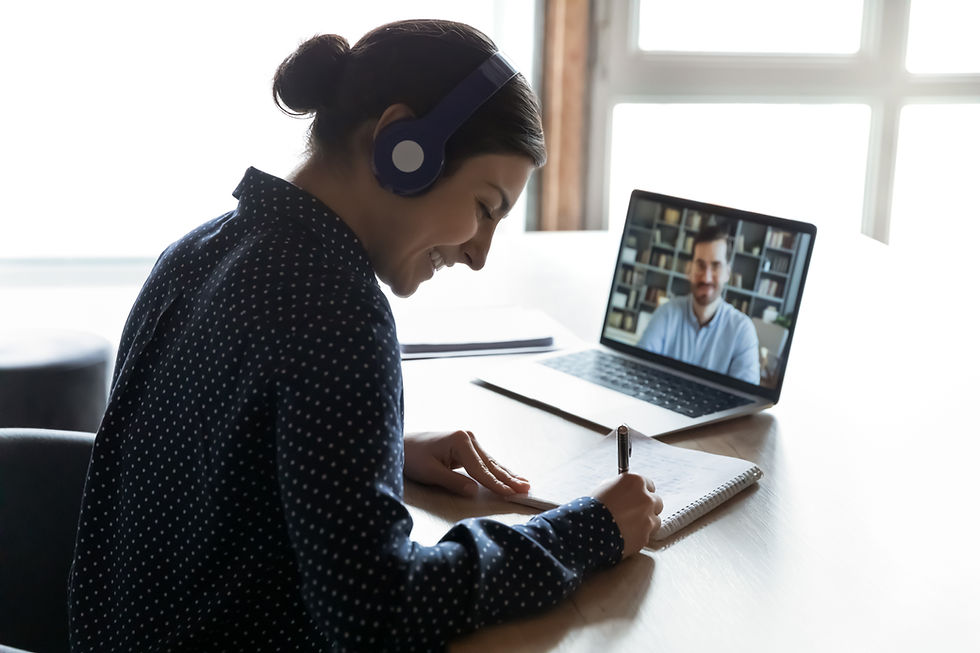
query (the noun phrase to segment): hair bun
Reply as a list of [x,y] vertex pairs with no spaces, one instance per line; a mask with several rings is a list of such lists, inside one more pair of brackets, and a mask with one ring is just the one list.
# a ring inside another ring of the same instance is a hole
[[351,47],[344,37],[334,34],[316,36],[304,42],[288,57],[279,66],[274,76],[273,92],[276,103],[284,112],[296,115],[303,115],[312,113],[322,106],[329,104],[349,56]]

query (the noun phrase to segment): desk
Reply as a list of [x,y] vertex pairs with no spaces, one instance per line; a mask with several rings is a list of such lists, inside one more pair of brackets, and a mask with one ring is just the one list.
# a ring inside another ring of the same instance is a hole
[[[974,264],[967,247],[927,266],[862,236],[820,232],[781,400],[774,408],[762,414],[668,438],[672,444],[737,455],[757,462],[766,473],[760,484],[666,542],[590,578],[570,599],[540,616],[482,630],[453,644],[454,651],[664,651],[979,651],[980,576],[975,519],[980,450],[974,396],[980,386]],[[460,307],[515,303],[542,308],[582,339],[597,339],[619,235],[574,233],[526,234],[496,241],[486,268],[477,275],[460,267],[440,272],[411,299],[391,302]],[[599,433],[587,425],[511,400],[471,382],[475,359],[406,362],[406,421],[408,429],[467,428],[475,431],[494,456],[530,478],[594,442]],[[0,306],[19,318],[19,327],[52,325],[96,331],[115,341],[151,261],[116,286],[0,288]],[[415,520],[414,538],[431,545],[460,518],[485,514],[513,524],[525,520],[530,510],[486,496],[466,500],[409,482],[405,495]]]
[[[667,541],[591,578],[568,600],[544,614],[480,631],[453,643],[453,651],[979,651],[980,577],[975,519],[980,448],[973,407],[979,359],[973,320],[956,318],[963,299],[974,302],[972,288],[960,291],[944,272],[915,280],[898,252],[863,236],[819,235],[780,403],[762,414],[669,437],[667,443],[752,459],[766,472],[760,484]],[[473,382],[474,358],[405,362],[406,429],[463,428],[473,430],[493,456],[529,479],[594,443],[600,432],[583,423],[513,400]],[[461,301],[492,298],[503,284],[514,284],[512,299],[540,307],[567,323],[579,336],[596,338],[617,243],[602,234],[529,234],[500,254],[501,268],[433,282],[417,299],[445,303],[466,287],[474,293]],[[431,545],[458,519],[480,515],[518,524],[534,511],[483,495],[468,500],[408,482],[405,495],[415,520],[414,538]],[[536,270],[563,283],[552,294],[531,283]],[[854,266],[834,265],[841,257],[862,262],[865,278],[854,278]],[[573,288],[583,307],[575,311],[565,301]]]

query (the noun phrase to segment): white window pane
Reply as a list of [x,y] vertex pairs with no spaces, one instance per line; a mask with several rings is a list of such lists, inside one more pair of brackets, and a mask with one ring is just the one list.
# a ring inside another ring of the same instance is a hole
[[976,0],[912,0],[910,11],[906,66],[911,73],[980,73],[980,3]]
[[859,230],[861,221],[870,114],[867,105],[713,104],[620,104],[614,107],[610,171],[609,229],[621,230],[631,191],[637,188],[814,223],[823,228]]
[[980,207],[976,191],[980,168],[980,104],[959,105],[912,105],[904,107],[901,113],[889,244],[912,254],[916,269],[933,269],[948,257],[945,249],[962,242],[962,253],[955,253],[953,264],[974,265],[973,244],[980,240]]
[[694,52],[784,53],[855,53],[860,47],[863,0],[641,0],[639,8],[638,45],[643,50]]
[[[235,207],[231,194],[249,165],[285,177],[302,159],[309,122],[282,115],[273,102],[270,84],[277,65],[301,42],[317,33],[339,33],[353,43],[367,30],[392,20],[430,15],[466,22],[486,32],[530,79],[535,32],[533,3],[516,0],[474,3],[443,0],[355,3],[285,0],[276,4],[223,0],[174,0],[163,5],[107,0],[22,2],[5,7],[0,51],[9,98],[4,104],[0,133],[0,174],[4,178],[5,204],[0,223],[0,257],[156,257],[168,244],[196,226]],[[520,202],[500,229],[521,229],[524,221],[525,202]]]

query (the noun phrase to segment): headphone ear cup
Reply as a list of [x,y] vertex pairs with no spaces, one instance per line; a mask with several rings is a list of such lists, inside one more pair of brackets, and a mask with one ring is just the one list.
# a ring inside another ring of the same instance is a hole
[[375,140],[372,159],[373,171],[380,184],[389,191],[402,196],[416,195],[424,191],[435,182],[443,168],[445,140],[433,134],[423,119],[397,121],[381,130]]
[[482,105],[518,73],[501,52],[496,52],[465,78],[428,113],[422,118],[394,122],[381,130],[375,140],[372,161],[373,171],[380,184],[389,191],[399,195],[408,196],[422,193],[437,180],[444,166],[446,143],[454,132]]

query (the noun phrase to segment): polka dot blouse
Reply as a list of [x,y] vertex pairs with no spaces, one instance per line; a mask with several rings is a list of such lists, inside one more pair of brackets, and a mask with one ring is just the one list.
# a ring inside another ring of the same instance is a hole
[[551,606],[578,586],[585,573],[618,561],[624,544],[609,512],[596,499],[584,498],[511,527],[486,518],[458,522],[434,547],[411,541],[412,520],[403,503],[403,399],[399,349],[392,315],[363,247],[344,222],[317,199],[286,182],[252,168],[235,191],[239,208],[199,227],[163,252],[143,288],[123,330],[107,411],[98,433],[85,489],[68,591],[72,652],[437,650],[462,632]]

